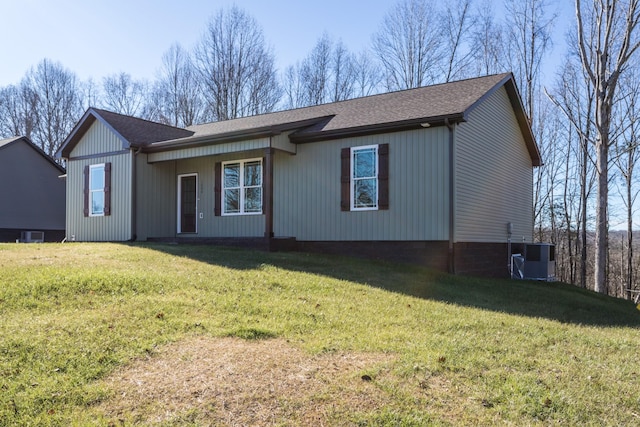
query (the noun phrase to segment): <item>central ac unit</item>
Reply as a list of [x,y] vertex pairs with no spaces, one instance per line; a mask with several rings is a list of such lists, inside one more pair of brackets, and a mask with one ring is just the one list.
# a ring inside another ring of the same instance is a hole
[[43,243],[44,241],[44,232],[42,231],[22,231],[21,233],[21,237],[20,241],[26,243]]
[[538,243],[534,244],[524,244],[523,250],[523,254],[513,254],[511,262],[512,274],[512,278],[531,280],[555,281],[555,245],[546,243]]

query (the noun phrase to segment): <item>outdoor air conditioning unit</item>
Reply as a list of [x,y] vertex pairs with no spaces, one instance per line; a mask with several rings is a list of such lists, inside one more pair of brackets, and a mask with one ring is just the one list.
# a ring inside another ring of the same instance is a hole
[[532,280],[555,281],[555,245],[547,243],[538,243],[534,244],[523,244],[523,254],[512,254],[512,278]]
[[42,231],[22,231],[20,241],[26,243],[43,243],[44,241],[44,232]]

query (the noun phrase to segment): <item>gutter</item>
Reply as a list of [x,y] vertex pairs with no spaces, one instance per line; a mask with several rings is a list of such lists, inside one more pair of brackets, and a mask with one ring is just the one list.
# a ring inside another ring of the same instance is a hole
[[290,141],[295,144],[322,141],[375,134],[396,132],[424,127],[427,122],[429,126],[436,126],[445,125],[450,122],[459,122],[466,121],[465,113],[455,113],[450,115],[421,118],[417,118],[395,122],[374,124],[363,126],[330,130],[308,131],[303,130],[292,133],[289,137]]
[[283,124],[271,125],[235,131],[216,134],[207,134],[172,140],[156,142],[142,147],[143,153],[151,153],[190,148],[215,144],[220,144],[234,142],[244,140],[271,137],[287,131],[313,126],[320,122],[329,120],[335,116],[331,115],[312,118]]
[[451,123],[448,118],[445,118],[444,122],[449,131],[449,225],[448,248],[448,269],[449,273],[454,274],[456,273],[455,259],[455,249],[454,245],[455,233],[455,165],[454,157],[455,153],[454,146],[454,139],[455,123]]

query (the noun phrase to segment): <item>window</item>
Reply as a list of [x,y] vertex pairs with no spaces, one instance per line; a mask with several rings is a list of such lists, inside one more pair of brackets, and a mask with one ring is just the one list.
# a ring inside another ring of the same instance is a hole
[[228,162],[222,163],[222,197],[223,201],[222,206],[222,215],[229,215],[254,214],[262,214],[262,159],[251,159],[251,160]]
[[104,191],[105,185],[104,163],[99,165],[91,165],[90,168],[89,188],[90,196],[90,216],[103,216],[105,204],[104,205],[105,197]]
[[377,146],[367,146],[369,147],[355,148],[351,148],[351,210],[377,209],[378,199],[378,171]]
[[389,190],[388,181],[388,144],[346,148],[342,149],[341,178],[341,206],[343,211],[388,210],[388,194]]
[[111,207],[110,186],[111,178],[111,163],[101,163],[103,164],[86,165],[84,169],[84,216],[106,216],[110,215]]

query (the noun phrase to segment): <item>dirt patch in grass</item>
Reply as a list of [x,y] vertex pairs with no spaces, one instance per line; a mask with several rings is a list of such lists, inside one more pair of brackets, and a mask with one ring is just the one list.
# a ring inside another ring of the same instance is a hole
[[355,422],[355,412],[366,413],[383,407],[388,401],[387,395],[377,385],[378,380],[385,375],[383,368],[394,357],[384,354],[358,353],[326,353],[312,357],[281,339],[255,340],[244,340],[237,338],[218,338],[196,337],[167,346],[147,358],[136,361],[106,379],[106,385],[114,391],[114,396],[100,405],[99,409],[116,425],[129,423],[174,425],[191,424],[204,425],[318,425]]

